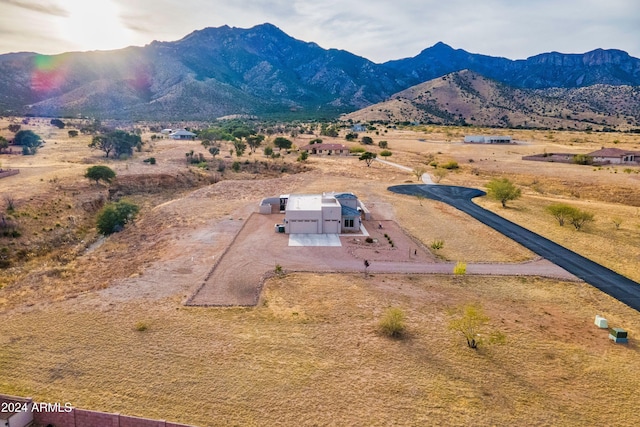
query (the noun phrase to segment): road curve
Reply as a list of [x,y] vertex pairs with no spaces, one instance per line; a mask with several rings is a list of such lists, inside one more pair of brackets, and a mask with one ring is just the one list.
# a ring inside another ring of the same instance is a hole
[[410,184],[393,186],[388,188],[391,192],[407,195],[421,195],[427,198],[446,203],[478,220],[566,270],[586,282],[640,312],[640,284],[545,238],[491,212],[473,203],[470,199],[487,194],[480,190],[465,187],[438,185],[419,185]]

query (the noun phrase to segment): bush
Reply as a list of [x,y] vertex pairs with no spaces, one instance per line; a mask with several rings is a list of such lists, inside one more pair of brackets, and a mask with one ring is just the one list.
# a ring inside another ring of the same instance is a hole
[[89,167],[85,173],[84,177],[96,181],[97,185],[101,180],[107,183],[111,183],[112,180],[116,177],[116,173],[110,168],[106,166],[102,165],[97,165],[95,166]]
[[455,161],[450,161],[447,163],[443,164],[445,165],[440,166],[445,169],[450,170],[458,169],[459,167],[458,163]]
[[383,149],[387,149],[388,147],[388,142],[385,140],[381,140],[383,141],[379,141],[378,146]]
[[454,275],[465,275],[466,273],[467,266],[465,262],[463,262],[459,261],[454,267],[453,272]]
[[442,249],[444,245],[444,240],[435,240],[431,242],[431,248],[435,250]]
[[371,145],[373,144],[373,140],[372,138],[368,136],[363,136],[361,140],[362,144],[367,145]]
[[366,149],[362,147],[357,146],[355,147],[350,148],[350,153],[357,153],[355,154],[363,153],[367,150]]
[[136,323],[135,328],[137,331],[142,332],[147,330],[148,329],[148,325],[146,322],[140,321]]
[[383,157],[388,157],[392,155],[392,152],[388,150],[384,150],[380,152],[379,155]]
[[386,310],[384,314],[379,323],[379,327],[381,332],[385,335],[396,338],[401,336],[405,330],[405,314],[400,308],[392,307]]
[[105,206],[99,213],[97,219],[97,228],[100,233],[104,235],[109,235],[122,230],[126,224],[133,221],[139,212],[139,208],[137,205],[124,201],[113,203],[111,203]]
[[240,162],[236,161],[232,163],[232,170],[235,172],[239,172],[241,168],[241,166]]

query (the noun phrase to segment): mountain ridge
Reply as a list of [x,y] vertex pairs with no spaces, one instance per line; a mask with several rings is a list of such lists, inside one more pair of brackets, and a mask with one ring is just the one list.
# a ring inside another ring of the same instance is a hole
[[111,51],[71,52],[55,55],[40,55],[32,53],[13,53],[0,56],[0,108],[4,114],[26,114],[56,116],[93,116],[106,118],[153,119],[206,119],[233,114],[265,115],[295,113],[304,116],[334,117],[385,101],[400,91],[450,73],[467,69],[513,87],[534,89],[583,87],[598,84],[640,86],[640,60],[622,51],[598,49],[582,54],[547,53],[516,61],[453,49],[441,41],[413,57],[378,64],[344,50],[322,48],[315,43],[297,40],[270,23],[244,29],[226,26],[197,30],[176,41],[154,41],[143,47],[132,46]]

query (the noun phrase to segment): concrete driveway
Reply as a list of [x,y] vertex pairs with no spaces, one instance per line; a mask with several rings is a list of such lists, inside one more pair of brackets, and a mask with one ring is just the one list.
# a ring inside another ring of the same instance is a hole
[[480,221],[522,245],[537,254],[552,262],[586,282],[640,312],[640,284],[543,237],[497,215],[473,203],[470,199],[485,195],[483,191],[476,189],[456,186],[434,185],[419,185],[409,184],[393,186],[388,188],[392,192],[411,196],[422,195],[426,198],[443,202],[448,204]]

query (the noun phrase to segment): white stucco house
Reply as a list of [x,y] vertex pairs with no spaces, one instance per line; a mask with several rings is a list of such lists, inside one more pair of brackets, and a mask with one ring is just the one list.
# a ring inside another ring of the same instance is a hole
[[179,129],[170,133],[169,136],[171,139],[178,140],[194,140],[196,136],[196,134],[188,131],[184,129]]
[[369,219],[369,212],[354,194],[346,193],[300,194],[282,195],[278,197],[267,198],[263,199],[260,205],[260,213],[266,214],[275,213],[284,213],[284,232],[288,234],[339,234],[353,232],[359,232],[362,224],[362,219]]
[[464,143],[471,143],[494,144],[508,144],[512,143],[512,136],[501,136],[473,135],[469,135],[464,137]]
[[594,163],[599,164],[640,164],[640,151],[623,150],[618,148],[602,148],[602,149],[589,153],[588,156],[592,157]]

